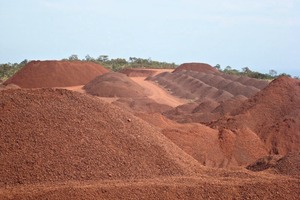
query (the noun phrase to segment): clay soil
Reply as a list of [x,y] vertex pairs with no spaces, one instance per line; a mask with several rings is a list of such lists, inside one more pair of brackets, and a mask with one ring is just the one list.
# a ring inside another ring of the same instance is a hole
[[[300,194],[299,115],[299,81],[285,77],[275,80],[269,84],[264,81],[212,72],[210,68],[202,65],[195,70],[183,70],[172,73],[162,70],[150,75],[133,70],[128,73],[108,73],[95,77],[84,84],[60,86],[66,88],[44,88],[41,83],[37,89],[6,88],[0,91],[0,199],[299,199]],[[203,120],[207,123],[191,123]],[[98,91],[97,95],[89,91]]]
[[66,87],[73,86],[82,85],[86,84],[97,76],[110,71],[100,65],[92,62],[72,61],[31,61],[19,71],[12,77],[5,82],[6,85],[11,84],[15,84],[23,88],[33,88]]

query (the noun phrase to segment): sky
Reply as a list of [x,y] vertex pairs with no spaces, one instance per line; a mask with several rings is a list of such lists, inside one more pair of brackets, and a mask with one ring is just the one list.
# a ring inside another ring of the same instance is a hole
[[132,57],[149,58],[160,61],[173,62],[177,64],[188,62],[203,62],[213,65],[220,64],[223,69],[227,66],[237,69],[248,67],[252,70],[267,73],[272,69],[280,73],[286,73],[296,76],[300,76],[300,0],[170,0],[153,0],[149,1],[137,0],[49,0],[0,0],[0,63],[15,62],[20,62],[25,59],[32,60],[49,60],[67,58],[74,53],[83,59],[87,54],[95,58],[101,55],[107,55],[111,58],[127,58]]

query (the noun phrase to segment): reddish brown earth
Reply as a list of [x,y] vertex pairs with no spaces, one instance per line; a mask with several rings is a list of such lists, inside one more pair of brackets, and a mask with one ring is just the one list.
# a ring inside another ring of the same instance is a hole
[[189,70],[198,72],[211,73],[218,73],[219,71],[215,68],[208,64],[204,63],[185,63],[177,67],[174,71],[174,73],[175,73],[185,70]]
[[92,62],[72,61],[31,61],[3,84],[7,85],[12,83],[17,85],[23,88],[37,88],[60,87],[64,87],[82,85],[86,84],[97,76],[105,73],[110,71],[98,64]]
[[125,74],[114,72],[110,72],[97,77],[93,80],[91,81],[82,88],[89,94],[94,95],[102,97],[145,97],[146,95],[144,88],[139,85],[133,81],[127,76]]
[[[97,84],[99,92],[122,94],[127,93],[127,97],[100,97],[113,103],[107,103],[96,97],[86,94],[81,85],[65,87],[80,93],[59,89],[39,89],[29,90],[21,89],[0,91],[0,199],[264,199],[296,199],[300,196],[299,155],[299,81],[283,77],[276,80],[266,87],[267,83],[263,81],[228,75],[188,71],[184,70],[176,73],[162,73],[150,80],[163,76],[160,80],[148,81],[143,77],[130,77],[117,73],[109,73],[95,78],[102,84]],[[183,90],[182,98],[175,97],[173,91],[159,87],[161,81]],[[165,117],[160,113],[170,113],[177,121],[182,120],[185,124],[178,123]],[[212,127],[190,122],[205,120]],[[143,95],[136,97],[135,88],[141,88]],[[198,92],[193,99],[188,99],[193,93]],[[278,153],[283,155],[268,155]]]
[[[0,199],[119,199],[151,199],[155,198],[162,199],[248,199],[274,198],[279,199],[296,199],[300,192],[300,179],[286,176],[267,174],[256,174],[242,170],[219,170],[201,166],[199,162],[182,150],[194,152],[191,147],[207,151],[204,160],[200,152],[193,156],[206,162],[207,166],[222,166],[232,162],[237,152],[241,157],[241,161],[245,156],[242,152],[246,145],[257,144],[242,137],[233,143],[241,149],[232,150],[230,145],[224,143],[218,150],[226,156],[217,158],[218,152],[212,148],[217,144],[213,141],[226,140],[226,132],[221,138],[216,131],[203,125],[191,125],[185,128],[188,133],[184,133],[183,124],[178,127],[167,127],[175,123],[166,119],[164,123],[166,127],[161,135],[161,129],[157,128],[119,108],[87,95],[60,89],[48,89],[22,90],[1,90],[0,101],[0,195]],[[185,139],[186,145],[179,142],[177,146],[167,138],[179,141],[180,136]],[[224,159],[223,163],[214,163],[212,159]],[[232,158],[231,162],[224,160],[228,158]],[[207,145],[202,147],[205,140]]]
[[10,186],[24,184],[34,184],[44,182],[84,181],[91,180],[136,179],[167,176],[191,175],[200,170],[198,163],[166,138],[162,136],[158,130],[127,112],[97,99],[81,94],[65,90],[40,89],[38,90],[7,90],[1,92],[0,119],[1,149],[0,176],[0,186]]
[[251,97],[268,85],[268,82],[251,78],[247,78],[219,73],[208,73],[182,70],[176,73],[171,73],[165,72],[153,77],[147,79],[155,82],[168,90],[172,94],[181,98],[191,99],[187,105],[180,105],[172,111],[165,112],[164,115],[171,119],[181,123],[195,122],[206,123],[219,119],[223,115],[228,114],[239,106],[245,100]]
[[286,77],[280,77],[273,81],[264,89],[256,95],[243,103],[242,105],[233,112],[231,116],[224,117],[216,122],[212,123],[212,127],[220,127],[233,130],[238,130],[246,127],[258,135],[265,144],[270,154],[280,154],[284,155],[289,152],[300,151],[300,122],[299,118],[300,114],[300,81],[298,80]]

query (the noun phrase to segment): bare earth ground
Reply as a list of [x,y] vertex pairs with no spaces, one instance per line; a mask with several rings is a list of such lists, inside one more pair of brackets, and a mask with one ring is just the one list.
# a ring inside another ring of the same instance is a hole
[[[12,185],[1,184],[4,180],[0,180],[0,200],[3,199],[299,199],[300,195],[300,179],[297,172],[295,176],[290,174],[284,175],[278,174],[274,171],[260,172],[250,172],[242,168],[236,168],[235,170],[215,169],[216,168],[203,167],[197,174],[185,175],[175,174],[176,170],[171,170],[168,175],[159,174],[157,178],[153,176],[131,179],[111,179],[112,174],[106,174],[110,177],[106,179],[85,180],[81,179],[77,180],[71,179],[62,180],[54,176],[46,181],[37,183],[31,182]],[[87,127],[82,122],[89,123],[94,120],[96,125],[103,123],[102,129],[109,127],[118,130],[112,134],[112,130],[107,130],[104,135],[113,135],[120,132],[123,132],[115,137],[121,143],[108,155],[107,159],[112,160],[109,164],[118,163],[113,158],[114,153],[119,151],[123,153],[122,144],[132,145],[130,141],[125,141],[123,137],[135,130],[132,124],[137,123],[136,130],[138,139],[143,131],[146,139],[152,135],[142,122],[130,115],[130,122],[125,112],[122,123],[109,124],[104,122],[107,118],[120,121],[119,114],[124,112],[113,107],[113,114],[109,115],[110,112],[104,110],[109,107],[109,104],[103,104],[99,112],[103,114],[103,118],[99,118],[99,115],[88,117],[89,115],[83,116],[80,123],[85,128]],[[71,101],[75,104],[61,110],[63,90],[60,95],[54,95],[55,99],[52,106],[46,102],[34,116],[27,115],[29,121],[23,116],[19,114],[20,110],[31,104],[24,106],[23,103],[29,101],[27,96],[21,96],[18,103],[22,105],[17,110],[16,115],[19,119],[12,118],[13,125],[23,120],[28,124],[30,131],[35,123],[31,118],[37,117],[36,122],[41,122],[45,116],[45,123],[49,121],[46,115],[56,106],[58,115],[52,115],[65,118],[58,122],[62,123],[70,118],[66,123],[66,127],[69,126],[68,131],[62,133],[72,133],[72,127],[78,127],[72,124],[76,122],[76,115],[72,113],[74,109],[82,105],[81,100],[85,102],[85,97],[77,97],[78,93],[74,94],[66,92],[67,102]],[[188,103],[188,100],[182,99],[169,94],[166,90],[161,88],[153,82],[145,81],[145,77],[129,77],[141,86],[147,91],[148,97],[159,103],[165,104],[174,107]],[[152,168],[145,168],[139,173],[145,174],[145,169],[150,176],[154,173],[153,169],[164,171],[164,169],[174,166],[174,163],[168,167],[164,167],[168,161],[162,161],[161,163],[151,162]],[[143,166],[148,159],[158,150],[153,149],[153,143],[149,143],[145,152],[149,152],[152,150],[143,162],[138,159],[146,154],[134,157],[133,166],[139,165]],[[12,140],[10,148],[15,148],[20,147],[20,139],[22,135],[27,139],[25,136],[26,131],[23,126],[22,131],[11,131],[15,133],[22,133],[16,140]],[[90,115],[99,105],[92,104],[92,100],[85,103],[83,111],[88,110]],[[64,89],[85,93],[82,85],[77,86],[64,87]],[[9,107],[10,103],[7,99],[7,103],[0,102],[0,106],[9,113],[12,112]],[[5,160],[4,156],[9,154],[9,148],[0,149],[0,158]],[[32,170],[26,171],[23,167],[11,169],[18,172],[24,170],[26,175],[33,173],[37,170]],[[119,98],[96,97],[111,103]],[[131,149],[135,146],[129,148],[128,156],[142,151],[138,149],[134,151]],[[26,161],[25,156],[20,159],[15,159],[9,160],[13,163]],[[62,159],[63,163],[75,162],[74,158],[71,157],[67,162],[68,158]],[[11,134],[0,137],[0,140],[7,141]],[[52,126],[46,126],[45,130],[45,134],[50,132]],[[80,172],[88,169],[92,165],[84,165]],[[164,142],[168,140],[163,135],[157,134]],[[82,157],[85,158],[96,152],[91,151]],[[157,74],[166,71],[172,72],[174,70],[157,70]],[[48,112],[41,112],[46,106],[50,106]],[[44,150],[53,145],[40,145]],[[70,140],[81,134],[75,134],[69,137]],[[286,169],[290,170],[290,163],[286,162]],[[112,144],[107,144],[106,149],[112,149]],[[45,143],[52,138],[48,136],[47,140],[40,140]],[[94,164],[95,170],[100,170],[98,165]],[[142,143],[137,143],[138,147],[143,147]],[[36,176],[37,181],[44,177]],[[48,168],[49,171],[53,170],[55,166]],[[15,173],[17,180],[20,173]],[[90,159],[89,161],[93,162],[98,159]],[[0,170],[5,168],[1,168],[4,162],[0,164]],[[113,166],[113,170],[121,168]],[[1,117],[0,122],[6,122]],[[70,111],[69,115],[62,115]],[[27,152],[21,149],[20,153]],[[98,140],[96,136],[92,141]],[[120,170],[121,175],[124,172],[124,170]],[[95,128],[88,129],[92,132]],[[136,169],[129,172],[135,173]],[[34,97],[31,103],[36,101]],[[180,159],[186,159],[183,155]],[[185,167],[186,171],[191,167]],[[55,120],[54,125],[59,123]],[[64,142],[62,146],[67,147]],[[43,128],[42,125],[36,128]],[[1,131],[2,134],[8,131]],[[26,163],[27,166],[33,163]],[[6,177],[4,170],[3,177]],[[12,181],[9,178],[6,182]],[[54,130],[52,134],[58,132]],[[76,147],[72,149],[76,152]],[[296,165],[296,170],[300,169]],[[65,140],[66,144],[70,141]],[[76,166],[83,163],[79,162]],[[164,118],[160,116],[163,122]],[[77,138],[73,141],[79,141]],[[137,125],[141,122],[141,126]],[[36,102],[43,102],[43,100]]]
[[[144,77],[130,77],[133,81],[137,83],[144,88],[147,92],[149,98],[152,99],[158,103],[169,105],[169,106],[174,107],[188,103],[188,100],[182,99],[174,96],[170,94],[164,89],[154,83],[150,81],[146,81]],[[76,91],[82,93],[86,93],[84,89],[83,90],[83,85],[79,85],[81,86],[63,87],[60,89],[67,89],[72,91]],[[107,102],[112,102],[117,100],[119,98],[102,97],[98,97],[101,99]]]
[[144,80],[146,79],[142,77],[132,77],[130,78],[141,86],[147,91],[149,95],[148,97],[154,100],[158,103],[169,105],[169,106],[174,107],[188,103],[188,100],[182,99],[174,96],[168,93],[168,92],[152,82]]

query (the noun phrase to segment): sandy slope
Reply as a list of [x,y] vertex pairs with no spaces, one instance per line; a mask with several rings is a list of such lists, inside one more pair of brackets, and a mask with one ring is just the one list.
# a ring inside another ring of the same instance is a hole
[[141,77],[132,77],[130,78],[148,91],[148,97],[154,100],[159,103],[168,105],[174,107],[188,103],[188,101],[183,99],[178,98],[170,94],[159,86],[150,81],[146,81],[145,78]]

